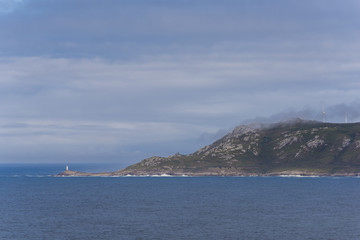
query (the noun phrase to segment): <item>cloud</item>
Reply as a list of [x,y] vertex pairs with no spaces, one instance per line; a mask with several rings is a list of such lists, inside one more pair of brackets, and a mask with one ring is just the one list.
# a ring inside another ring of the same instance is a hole
[[[101,121],[97,122],[81,121],[69,121],[59,120],[57,121],[41,120],[9,122],[2,122],[0,125],[0,133],[3,143],[8,142],[8,139],[14,137],[18,138],[17,144],[35,145],[60,144],[75,144],[79,145],[88,144],[119,144],[124,145],[137,143],[141,144],[150,142],[160,142],[183,138],[195,137],[200,132],[213,130],[213,128],[208,126],[198,126],[187,124],[159,122],[109,122]],[[197,134],[193,132],[198,132]]]
[[[86,58],[98,56],[104,58],[129,60],[142,55],[146,56],[200,52],[205,53],[212,49],[229,44],[227,50],[231,52],[253,53],[257,51],[264,52],[275,52],[284,47],[298,49],[300,54],[306,46],[308,51],[313,51],[320,47],[328,47],[331,54],[331,48],[337,48],[355,44],[359,36],[357,25],[359,10],[358,2],[351,1],[341,4],[335,1],[323,1],[310,2],[282,0],[270,3],[266,1],[218,1],[214,0],[181,2],[177,1],[138,1],[110,0],[101,2],[86,0],[65,0],[47,1],[26,1],[23,8],[10,16],[3,16],[0,22],[1,38],[0,47],[4,56],[46,56],[71,58],[75,57]],[[25,40],[20,36],[26,36]]]
[[33,118],[44,117],[50,119],[65,117],[67,119],[102,119],[108,121],[119,119],[127,121],[162,121],[171,122],[175,121],[196,122],[203,121],[209,123],[212,118],[234,118],[241,119],[246,115],[269,115],[290,107],[297,108],[308,105],[332,105],[340,103],[349,103],[359,97],[358,80],[352,76],[359,75],[358,63],[354,61],[338,65],[337,61],[320,62],[312,59],[308,61],[302,60],[289,62],[284,59],[271,60],[257,59],[249,61],[234,54],[224,58],[204,58],[200,55],[167,57],[133,62],[111,61],[97,58],[93,59],[16,58],[0,60],[0,73],[2,77],[0,81],[1,102],[0,107],[3,117]]
[[230,129],[244,121],[259,116],[265,121],[281,120],[292,116],[318,119],[322,108],[326,108],[328,121],[342,121],[345,107],[354,122],[358,117],[356,109],[360,93],[359,77],[360,71],[358,16],[360,9],[357,1],[338,2],[321,0],[317,2],[285,0],[273,2],[266,1],[200,0],[193,1],[121,0],[98,1],[94,0],[38,0],[21,2],[1,1],[14,9],[7,14],[0,14],[0,133],[4,138],[1,152],[8,158],[40,155],[50,157],[52,152],[61,157],[71,153],[73,158],[86,159],[91,156],[104,154],[110,158],[122,156],[131,159],[180,151],[191,152],[217,134],[218,129]]
[[[191,141],[203,132],[208,132],[215,131],[212,126],[201,126],[177,123],[155,122],[108,122],[104,121],[92,122],[88,121],[44,120],[23,120],[25,121],[10,122],[2,121],[0,124],[0,139],[1,151],[0,155],[5,160],[17,160],[26,158],[31,161],[46,161],[47,158],[52,157],[60,161],[82,161],[101,157],[108,161],[114,159],[123,157],[122,162],[138,161],[154,152],[150,149],[157,145],[165,145],[169,142]],[[161,151],[170,154],[165,149]],[[184,149],[179,146],[179,150]]]
[[[274,60],[254,59],[249,61],[234,54],[217,58],[206,58],[196,55],[164,57],[134,61],[116,61],[96,58],[92,59],[73,59],[40,57],[0,59],[0,73],[2,77],[0,81],[0,112],[1,120],[0,129],[2,152],[9,158],[15,154],[34,156],[55,153],[59,156],[69,154],[83,159],[92,156],[123,154],[128,159],[164,154],[180,151],[189,153],[196,150],[202,144],[210,144],[213,136],[218,136],[218,129],[229,129],[249,119],[266,122],[283,120],[292,117],[320,120],[322,107],[326,108],[328,121],[342,121],[346,108],[352,121],[358,120],[358,102],[360,90],[357,86],[357,79],[353,79],[352,75],[358,72],[356,60],[337,66],[335,61],[322,62],[301,60],[288,62],[281,58]],[[167,152],[161,149],[166,144]],[[257,115],[263,117],[254,119]]]
[[[307,106],[299,109],[293,108],[289,108],[285,110],[267,117],[261,116],[251,119],[245,120],[244,123],[273,123],[299,118],[307,120],[311,120],[331,122],[343,123],[360,122],[360,100],[358,99],[348,103],[344,103],[332,105],[328,105],[324,104],[320,109],[320,106],[316,107],[312,106],[313,107]],[[325,116],[323,115],[323,111],[325,112]]]
[[22,0],[0,0],[0,14],[4,14],[13,12],[16,8],[17,7],[24,1]]

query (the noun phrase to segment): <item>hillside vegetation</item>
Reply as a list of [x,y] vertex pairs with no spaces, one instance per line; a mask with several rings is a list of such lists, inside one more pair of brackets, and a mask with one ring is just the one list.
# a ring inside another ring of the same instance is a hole
[[274,124],[268,126],[260,125],[244,125],[238,126],[234,130],[212,144],[204,147],[193,153],[188,155],[177,154],[169,157],[152,157],[113,173],[115,175],[152,175],[156,174],[183,175],[225,175],[276,175],[289,174],[312,175],[358,175],[360,171],[360,123],[342,124],[298,120]]

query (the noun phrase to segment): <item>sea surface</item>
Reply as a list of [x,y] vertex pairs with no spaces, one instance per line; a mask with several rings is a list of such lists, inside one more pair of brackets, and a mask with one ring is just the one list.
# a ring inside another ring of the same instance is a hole
[[0,240],[43,240],[160,239],[250,239],[332,240],[360,240],[360,178],[305,177],[54,177],[48,176],[64,170],[64,166],[54,165],[0,165]]

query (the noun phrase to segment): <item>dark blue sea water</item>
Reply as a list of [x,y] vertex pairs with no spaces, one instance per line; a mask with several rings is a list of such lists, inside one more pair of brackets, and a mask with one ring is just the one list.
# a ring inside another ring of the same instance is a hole
[[46,175],[56,173],[58,167],[62,171],[64,166],[46,165],[38,165],[16,166],[0,165],[0,239],[9,240],[22,240],[26,239],[43,240],[138,239],[273,239],[356,240],[360,239],[360,178],[293,178],[271,177],[129,177],[107,178],[97,177],[79,178],[54,178]]

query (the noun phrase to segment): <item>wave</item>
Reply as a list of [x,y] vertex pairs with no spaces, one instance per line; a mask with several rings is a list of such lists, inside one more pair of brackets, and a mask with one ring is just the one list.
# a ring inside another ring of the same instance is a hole
[[297,178],[317,178],[321,176],[316,175],[300,175],[294,174],[296,175],[279,175],[278,177]]
[[11,178],[39,178],[52,177],[52,175],[47,175],[49,174],[43,175],[37,174],[31,175],[33,174],[27,174],[23,175],[19,174],[16,174],[12,175],[0,175],[0,177]]
[[166,174],[162,174],[156,175],[158,174],[152,175],[134,175],[126,174],[128,175],[120,176],[110,176],[113,177],[192,177],[184,174],[182,175],[174,175]]

